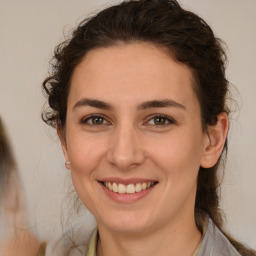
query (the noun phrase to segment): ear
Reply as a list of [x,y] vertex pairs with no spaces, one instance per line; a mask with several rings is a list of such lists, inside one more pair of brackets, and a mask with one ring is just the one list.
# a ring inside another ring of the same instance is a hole
[[201,167],[206,168],[210,168],[214,166],[217,162],[222,152],[226,139],[227,136],[229,123],[228,122],[228,117],[227,113],[220,113],[222,114],[218,115],[218,120],[216,124],[212,126],[209,126],[206,135],[206,139],[204,152],[201,161]]
[[[59,123],[57,126],[57,133],[60,140],[63,153],[63,154],[65,158],[65,163],[69,162],[69,160],[67,146],[65,135],[65,133],[61,125]],[[65,167],[70,170],[70,164],[65,164]]]

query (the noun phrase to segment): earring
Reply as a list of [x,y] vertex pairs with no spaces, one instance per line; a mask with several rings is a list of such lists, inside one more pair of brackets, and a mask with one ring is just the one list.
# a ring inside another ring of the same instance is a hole
[[68,169],[67,165],[68,166],[71,164],[70,161],[66,161],[68,162],[65,162],[65,167]]

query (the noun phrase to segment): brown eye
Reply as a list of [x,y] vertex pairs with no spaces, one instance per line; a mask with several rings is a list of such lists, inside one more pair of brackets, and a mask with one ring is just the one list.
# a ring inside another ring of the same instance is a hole
[[91,120],[92,124],[96,125],[100,125],[104,123],[104,119],[101,117],[92,117]]
[[82,120],[81,121],[82,124],[95,125],[95,126],[100,125],[104,125],[108,123],[105,119],[104,117],[95,115],[93,116],[91,116],[86,118]]
[[147,123],[148,125],[157,126],[164,126],[172,124],[176,123],[175,122],[175,121],[169,117],[164,115],[156,115],[152,117]]
[[154,118],[154,124],[157,125],[162,125],[166,124],[167,120],[167,118],[159,116],[155,117]]

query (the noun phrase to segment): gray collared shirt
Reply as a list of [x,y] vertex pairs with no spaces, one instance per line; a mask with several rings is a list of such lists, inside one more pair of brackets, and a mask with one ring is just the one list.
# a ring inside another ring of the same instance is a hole
[[208,224],[207,229],[203,237],[197,256],[241,256],[229,241],[224,235],[217,227],[209,217],[208,222]]
[[[88,255],[88,251],[90,251],[90,255],[96,255],[96,247],[97,239],[95,235],[98,232],[92,232],[90,240],[88,234],[88,228],[83,227],[80,223],[80,228],[74,228],[76,236],[72,238],[66,234],[56,241],[56,240],[49,243],[46,250],[46,256],[70,256],[68,255],[77,256],[81,256]],[[205,221],[204,233],[197,256],[241,256],[229,241],[208,216],[206,216]],[[76,246],[74,246],[74,241],[76,242]],[[87,240],[87,243],[83,242]],[[85,253],[87,249],[87,254]]]

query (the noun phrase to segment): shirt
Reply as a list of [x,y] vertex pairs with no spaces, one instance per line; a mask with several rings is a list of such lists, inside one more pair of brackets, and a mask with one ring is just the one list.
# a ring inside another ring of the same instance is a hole
[[209,217],[208,220],[208,224],[206,232],[203,237],[201,245],[199,250],[197,256],[242,256],[238,252],[234,247],[224,235],[213,222]]
[[[81,227],[81,230],[77,229],[73,230],[73,232],[77,237],[71,239],[68,235],[63,235],[59,240],[50,242],[46,249],[46,256],[66,256],[70,255],[75,256],[96,256],[96,252],[98,236],[97,229],[94,229],[91,233],[91,235],[87,237],[87,229]],[[206,220],[205,218],[204,232],[202,240],[198,249],[193,256],[241,256],[229,241],[213,222],[207,215]],[[78,246],[74,246],[74,241],[80,241],[76,243],[81,245]]]
[[[96,228],[92,233],[88,242],[87,248],[86,249],[85,256],[96,256],[97,243],[98,239],[98,233]],[[200,247],[198,247],[194,254],[193,255],[193,256],[197,256],[197,254],[199,250]]]

